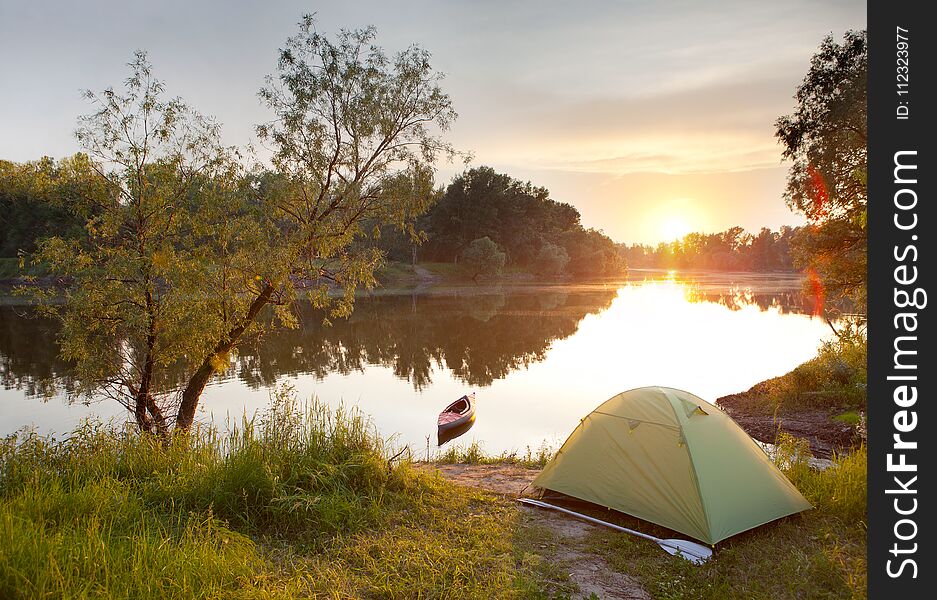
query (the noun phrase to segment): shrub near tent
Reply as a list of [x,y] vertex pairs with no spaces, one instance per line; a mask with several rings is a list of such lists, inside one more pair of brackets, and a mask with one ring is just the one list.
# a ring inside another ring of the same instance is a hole
[[608,400],[583,419],[553,459],[532,483],[533,487],[553,491],[620,511],[674,530],[710,544],[782,517],[808,509],[812,506],[777,468],[764,451],[722,410],[687,392],[664,387],[647,387],[624,392]]

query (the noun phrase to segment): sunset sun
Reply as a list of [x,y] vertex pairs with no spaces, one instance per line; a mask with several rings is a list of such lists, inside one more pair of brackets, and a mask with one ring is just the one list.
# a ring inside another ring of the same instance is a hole
[[694,229],[683,216],[674,215],[665,218],[661,223],[660,230],[663,241],[671,241],[682,238]]

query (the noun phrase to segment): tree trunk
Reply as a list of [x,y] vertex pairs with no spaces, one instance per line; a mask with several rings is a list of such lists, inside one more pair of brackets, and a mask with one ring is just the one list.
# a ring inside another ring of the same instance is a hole
[[138,392],[134,394],[134,415],[138,428],[142,432],[149,432],[152,428],[152,423],[147,414],[146,404]]
[[152,396],[152,381],[155,368],[153,354],[156,342],[156,334],[155,319],[152,315],[155,311],[151,293],[147,292],[146,297],[146,306],[150,316],[146,341],[146,356],[143,367],[139,387],[134,391],[135,401],[134,412],[137,423],[141,431],[155,433],[164,438],[168,435],[168,429],[165,418]]
[[189,380],[183,392],[175,424],[177,430],[187,431],[192,425],[200,396],[207,384],[211,379],[215,371],[213,359],[227,354],[235,346],[242,335],[256,318],[262,308],[269,302],[274,291],[273,284],[266,284],[259,294],[252,302],[243,320],[236,326],[230,330],[223,340],[216,345],[212,353],[205,358]]

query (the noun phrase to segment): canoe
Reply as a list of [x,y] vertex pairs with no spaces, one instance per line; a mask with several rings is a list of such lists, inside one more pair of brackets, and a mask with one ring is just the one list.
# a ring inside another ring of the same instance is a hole
[[473,393],[462,397],[449,405],[439,414],[437,422],[438,428],[437,437],[439,446],[463,434],[471,428],[475,419],[475,394]]

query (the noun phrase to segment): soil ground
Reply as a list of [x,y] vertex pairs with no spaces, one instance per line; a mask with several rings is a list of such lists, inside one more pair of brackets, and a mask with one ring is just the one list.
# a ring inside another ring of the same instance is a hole
[[774,444],[779,430],[809,441],[811,452],[818,458],[828,459],[835,453],[843,453],[856,448],[861,444],[862,440],[854,427],[835,420],[836,412],[821,410],[813,410],[782,413],[777,415],[761,413],[757,408],[765,404],[760,400],[765,393],[758,384],[746,392],[730,395],[717,399],[716,403],[722,408],[751,436],[759,441]]
[[[586,536],[598,526],[563,515],[532,507],[519,505],[521,513],[521,526],[528,529],[544,528],[557,543],[541,543],[536,550],[543,558],[559,566],[568,573],[569,580],[580,589],[575,598],[591,598],[631,600],[652,600],[650,596],[634,578],[610,568],[605,559],[586,549]],[[529,469],[513,465],[443,464],[419,463],[419,468],[438,471],[442,477],[461,485],[482,489],[499,495],[512,501],[520,495],[539,473],[539,469]]]

